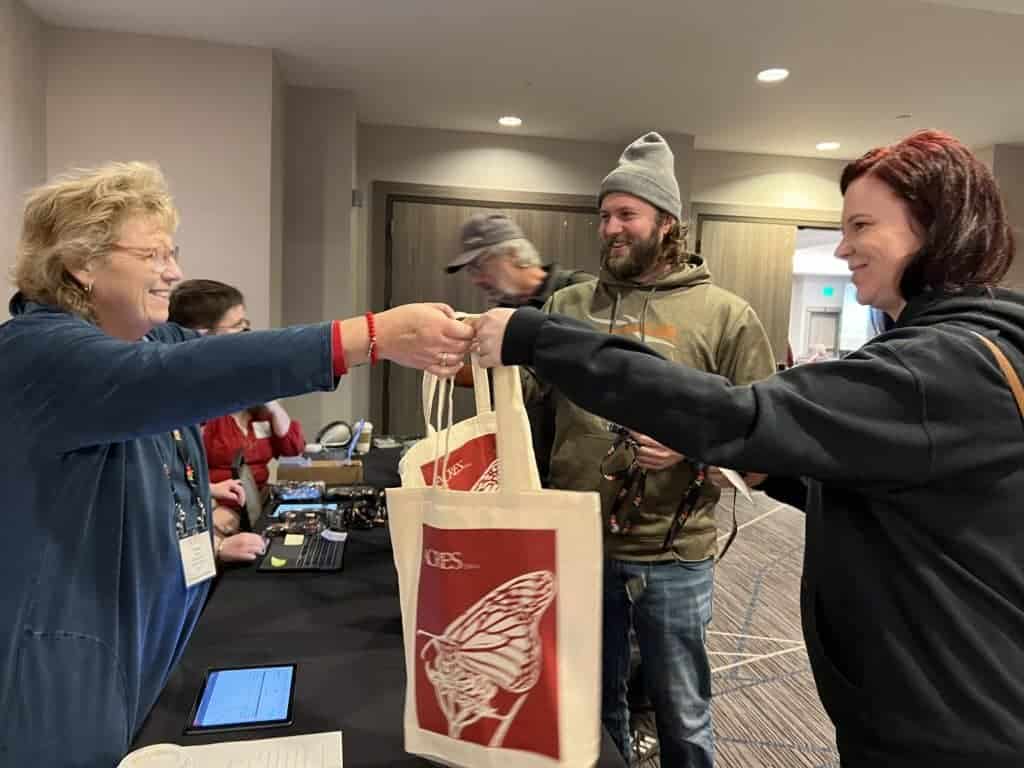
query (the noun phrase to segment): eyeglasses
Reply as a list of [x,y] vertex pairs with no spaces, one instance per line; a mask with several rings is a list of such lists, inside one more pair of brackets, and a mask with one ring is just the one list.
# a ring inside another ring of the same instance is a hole
[[252,330],[250,322],[248,318],[243,318],[231,325],[221,325],[215,326],[210,329],[210,332],[214,334],[220,334],[242,332],[248,332]]
[[118,243],[114,243],[113,247],[118,250],[129,252],[139,255],[156,273],[161,274],[171,267],[172,262],[176,267],[180,262],[180,249],[177,245],[173,249],[150,248],[127,246]]

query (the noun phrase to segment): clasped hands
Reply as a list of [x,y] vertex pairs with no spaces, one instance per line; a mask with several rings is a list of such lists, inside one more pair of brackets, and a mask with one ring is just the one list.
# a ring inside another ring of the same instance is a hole
[[512,311],[508,309],[495,309],[477,317],[460,320],[450,306],[438,303],[407,304],[376,315],[378,349],[380,356],[404,366],[423,370],[443,378],[453,377],[463,364],[470,350],[479,356],[481,364],[488,368],[501,365],[501,341]]
[[484,367],[495,367],[501,365],[502,343],[508,323],[514,313],[513,309],[497,308],[475,317],[460,320],[450,306],[439,303],[406,304],[376,315],[378,352],[380,356],[404,366],[423,370],[443,378],[453,377],[463,365],[467,354],[473,352]]

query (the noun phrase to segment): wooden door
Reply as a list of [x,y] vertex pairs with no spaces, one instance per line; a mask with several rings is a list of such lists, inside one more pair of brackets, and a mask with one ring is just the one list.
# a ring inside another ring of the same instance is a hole
[[715,284],[738,295],[750,303],[766,330],[777,362],[784,362],[786,357],[793,275],[793,256],[795,249],[797,229],[796,225],[710,220],[702,222],[701,235],[701,254],[707,262]]

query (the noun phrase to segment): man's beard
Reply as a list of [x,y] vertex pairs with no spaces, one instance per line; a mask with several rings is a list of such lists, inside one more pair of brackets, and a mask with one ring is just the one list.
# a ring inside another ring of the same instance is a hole
[[490,285],[485,288],[488,304],[493,307],[510,304],[517,306],[527,303],[528,297],[524,297],[515,291],[515,287],[507,282],[503,278],[498,278]]
[[[625,281],[632,280],[648,272],[659,263],[662,257],[662,247],[657,228],[649,238],[642,240],[630,239],[623,234],[603,239],[601,251],[601,263],[615,278]],[[616,242],[627,244],[625,252],[613,255],[611,245]]]

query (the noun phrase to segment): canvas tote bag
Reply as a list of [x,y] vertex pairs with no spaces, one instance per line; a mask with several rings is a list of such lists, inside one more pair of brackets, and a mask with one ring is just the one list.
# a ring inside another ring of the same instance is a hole
[[[415,444],[402,458],[398,466],[403,488],[427,487],[433,484],[435,465],[446,471],[447,486],[452,490],[480,491],[497,489],[496,417],[493,410],[486,371],[480,368],[475,359],[472,363],[476,416],[454,424],[443,436],[431,423],[434,404],[437,400],[439,424],[442,409],[447,408],[450,420],[452,380],[441,382],[433,374],[423,373],[422,396],[426,438]],[[438,457],[444,457],[446,449],[448,462],[434,462]],[[442,391],[448,393],[448,399],[441,395]]]
[[[437,466],[430,486],[388,489],[389,524],[399,582],[407,676],[404,720],[405,750],[442,764],[470,768],[540,768],[593,766],[600,752],[600,666],[602,551],[600,504],[598,494],[541,490],[517,368],[494,370],[494,423],[497,452],[497,486],[489,492],[452,489],[442,465],[455,456],[431,448]],[[461,439],[460,424],[427,435],[427,442]],[[451,388],[443,382],[434,391],[444,401],[443,390]]]

